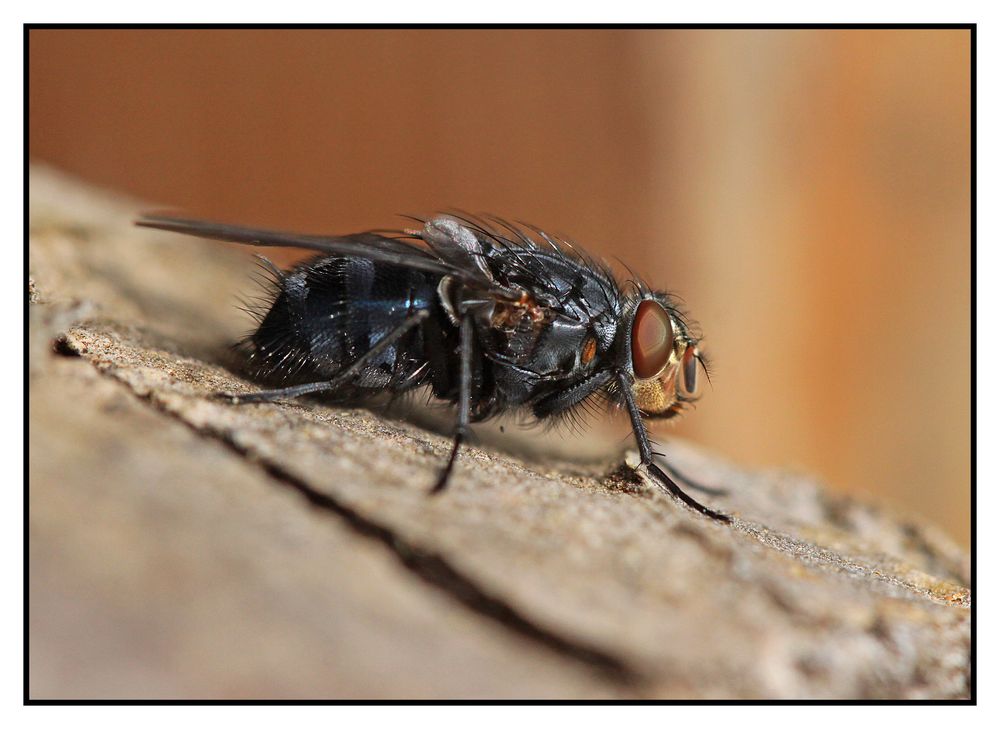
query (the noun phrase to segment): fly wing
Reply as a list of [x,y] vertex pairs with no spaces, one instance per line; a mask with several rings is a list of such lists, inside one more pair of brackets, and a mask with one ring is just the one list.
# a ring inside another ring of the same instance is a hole
[[289,247],[316,251],[327,255],[360,257],[375,261],[443,275],[453,276],[467,282],[489,287],[492,283],[477,266],[445,258],[406,242],[372,233],[338,236],[319,236],[249,228],[216,222],[188,219],[164,215],[143,215],[135,225],[205,238],[263,247]]

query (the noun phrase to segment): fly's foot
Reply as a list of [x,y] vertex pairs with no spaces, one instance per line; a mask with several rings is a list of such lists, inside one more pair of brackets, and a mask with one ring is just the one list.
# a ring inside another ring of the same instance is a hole
[[655,463],[650,462],[642,464],[650,478],[666,493],[677,498],[700,513],[717,521],[728,524],[732,522],[732,517],[704,506],[686,493]]
[[662,457],[658,459],[660,465],[673,479],[689,489],[696,490],[708,495],[717,496],[724,496],[728,494],[728,490],[703,484],[689,477],[667,462]]
[[229,404],[236,405],[262,401],[254,397],[257,393],[241,393],[215,392],[210,395],[210,399],[225,402]]

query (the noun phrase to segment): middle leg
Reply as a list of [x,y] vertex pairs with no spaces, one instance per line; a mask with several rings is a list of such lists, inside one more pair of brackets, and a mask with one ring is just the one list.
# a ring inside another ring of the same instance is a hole
[[460,326],[460,348],[459,389],[458,416],[453,443],[449,458],[429,494],[437,494],[445,489],[449,479],[461,444],[466,438],[470,420],[471,402],[471,379],[472,339],[474,335],[471,317],[465,316],[462,320]]

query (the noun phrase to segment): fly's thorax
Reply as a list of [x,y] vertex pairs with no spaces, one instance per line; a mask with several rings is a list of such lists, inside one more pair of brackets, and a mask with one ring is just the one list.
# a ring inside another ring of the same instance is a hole
[[471,316],[485,356],[496,367],[515,367],[529,390],[539,381],[554,382],[564,378],[572,379],[606,359],[598,356],[607,349],[605,342],[612,338],[597,331],[592,322],[580,319],[571,307],[559,308],[548,300],[541,300],[532,292],[522,289],[508,297],[494,294],[485,296],[473,289],[465,287],[450,277],[443,277],[438,287],[438,296],[448,316],[454,322],[462,316]]

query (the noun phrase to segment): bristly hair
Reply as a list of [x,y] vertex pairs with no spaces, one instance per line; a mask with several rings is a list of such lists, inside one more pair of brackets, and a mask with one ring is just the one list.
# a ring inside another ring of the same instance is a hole
[[554,282],[544,269],[537,266],[529,268],[516,254],[517,248],[547,249],[564,258],[581,263],[599,275],[597,279],[602,291],[610,302],[621,303],[622,293],[615,276],[607,263],[591,255],[567,237],[547,232],[537,226],[521,221],[510,221],[492,214],[472,214],[462,210],[450,209],[441,213],[455,219],[486,238],[496,245],[514,254],[515,266],[522,266],[524,273],[541,278],[549,291],[556,295],[558,290]]
[[[619,307],[623,299],[623,293],[614,272],[606,262],[590,254],[565,235],[556,235],[524,221],[511,221],[496,215],[485,213],[474,214],[457,208],[442,210],[439,214],[452,218],[513,256],[507,262],[516,269],[543,282],[546,289],[554,295],[559,291],[556,284],[544,268],[530,265],[517,253],[518,249],[527,248],[537,250],[546,249],[561,257],[580,263],[599,275],[595,278],[607,300]],[[382,235],[390,235],[397,239],[422,241],[419,231],[392,229],[377,229],[370,232]],[[424,225],[429,218],[403,213],[401,217]]]
[[[281,333],[273,342],[274,353],[263,352],[259,347],[257,339],[268,316],[274,309],[276,303],[284,293],[287,274],[262,255],[255,254],[256,269],[251,275],[251,279],[258,286],[257,293],[240,295],[238,308],[247,314],[257,323],[229,348],[240,360],[247,375],[262,382],[275,382],[285,384],[296,381],[296,376],[308,365],[308,359],[304,352],[297,352],[286,346],[295,338],[295,333],[290,329]],[[297,264],[295,268],[309,264],[310,259]]]
[[543,419],[539,419],[526,409],[522,411],[521,424],[527,427],[540,427],[544,433],[565,431],[576,437],[581,437],[588,428],[591,421],[605,415],[610,411],[616,408],[617,404],[607,389],[598,389],[570,408],[547,416]]
[[255,328],[246,331],[230,348],[245,359],[252,354],[253,346],[252,339],[260,325],[264,320],[278,296],[282,293],[283,283],[285,275],[282,271],[263,255],[254,254],[255,268],[250,275],[251,281],[258,287],[254,293],[237,294],[237,308],[248,315],[255,323]]

